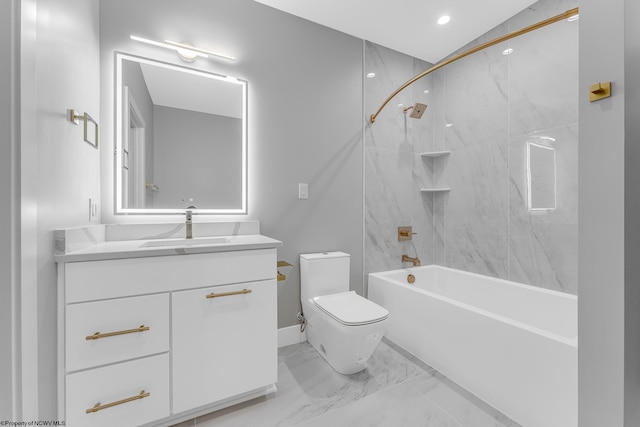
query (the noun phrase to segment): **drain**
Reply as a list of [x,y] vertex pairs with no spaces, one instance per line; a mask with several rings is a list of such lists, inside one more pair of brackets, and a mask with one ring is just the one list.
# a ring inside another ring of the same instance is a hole
[[409,274],[407,277],[407,282],[411,284],[413,284],[415,281],[415,276],[413,274]]

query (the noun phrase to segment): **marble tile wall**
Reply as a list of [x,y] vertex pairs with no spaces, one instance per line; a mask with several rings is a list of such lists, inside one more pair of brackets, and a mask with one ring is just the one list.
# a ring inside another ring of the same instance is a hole
[[[433,79],[429,77],[416,83],[392,100],[377,118],[374,125],[366,124],[364,154],[365,166],[365,273],[401,268],[401,255],[419,256],[423,264],[431,264],[433,259],[433,204],[429,196],[422,196],[419,188],[431,185],[433,176],[429,171],[429,160],[423,160],[420,153],[433,150],[434,112],[431,93],[424,92],[433,90]],[[367,41],[365,51],[365,74],[375,72],[376,78],[366,79],[365,98],[365,112],[367,119],[395,89],[415,75],[427,68],[429,64]],[[410,118],[410,111],[404,113],[402,109],[411,106],[417,102],[428,104],[427,110],[420,119]],[[415,234],[412,240],[399,242],[397,236],[397,226],[412,226]]]
[[[400,268],[399,253],[418,254],[424,264],[437,264],[575,294],[577,290],[578,232],[578,87],[578,22],[563,21],[479,52],[449,65],[418,82],[390,104],[373,126],[368,126],[365,135],[365,273]],[[430,65],[367,42],[365,57],[366,72],[375,68],[378,77],[365,81],[365,103],[367,115],[398,86]],[[556,207],[548,210],[530,210],[527,171],[527,146],[532,143],[553,149],[555,153],[555,175]],[[541,0],[460,50],[464,50],[577,6],[577,0]],[[407,105],[417,101],[430,104],[421,122],[409,118],[405,129],[403,114],[393,105],[401,102]],[[395,225],[413,225],[419,232],[412,244],[396,241]],[[421,195],[418,188],[431,185],[451,187],[449,194]],[[451,150],[451,155],[422,161],[418,153],[431,150]],[[509,56],[501,54],[507,47],[514,50]]]

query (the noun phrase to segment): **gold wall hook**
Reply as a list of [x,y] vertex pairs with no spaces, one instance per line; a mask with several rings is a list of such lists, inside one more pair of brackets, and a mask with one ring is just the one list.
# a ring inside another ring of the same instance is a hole
[[601,83],[592,84],[589,89],[589,97],[590,103],[601,99],[606,98],[611,96],[611,82],[603,82],[605,83],[599,82]]

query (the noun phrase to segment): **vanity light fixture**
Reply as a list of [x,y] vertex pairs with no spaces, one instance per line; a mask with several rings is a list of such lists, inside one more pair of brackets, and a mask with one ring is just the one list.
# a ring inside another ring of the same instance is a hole
[[444,25],[450,22],[451,18],[451,17],[447,15],[442,15],[437,21],[438,24],[440,25]]
[[133,35],[129,36],[133,40],[173,50],[177,52],[180,58],[188,62],[194,61],[196,57],[200,57],[207,58],[212,56],[229,60],[234,61],[237,59],[231,56],[206,50],[195,47],[185,43],[180,43],[167,40],[160,42],[148,39]]

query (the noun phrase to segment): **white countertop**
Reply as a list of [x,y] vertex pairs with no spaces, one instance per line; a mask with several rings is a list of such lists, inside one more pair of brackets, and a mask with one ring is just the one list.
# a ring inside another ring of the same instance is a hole
[[89,261],[115,259],[160,256],[181,255],[205,253],[275,248],[281,246],[283,242],[261,235],[238,235],[236,236],[218,236],[228,240],[228,242],[212,243],[206,242],[212,238],[195,238],[190,241],[183,239],[167,239],[168,245],[156,246],[146,246],[150,244],[157,244],[159,239],[116,241],[105,241],[80,250],[64,253],[59,253],[55,255],[56,262],[62,263],[67,262]]
[[232,234],[226,235],[215,233],[196,236],[192,239],[183,239],[184,234],[175,233],[176,224],[170,224],[173,234],[169,236],[165,234],[156,236],[144,235],[151,238],[128,238],[113,240],[106,239],[105,226],[85,227],[56,231],[56,246],[55,261],[59,263],[146,257],[182,255],[206,253],[277,248],[282,246],[282,242],[278,240],[256,233],[260,231],[250,223],[248,230],[250,234]]

